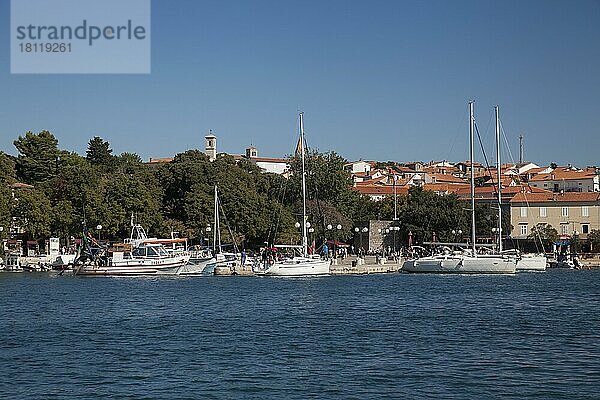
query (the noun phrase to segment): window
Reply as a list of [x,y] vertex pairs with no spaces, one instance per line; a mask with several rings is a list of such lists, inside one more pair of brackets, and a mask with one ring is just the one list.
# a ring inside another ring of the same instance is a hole
[[542,217],[547,217],[547,212],[546,207],[540,207],[539,210],[539,216]]
[[561,224],[561,234],[563,235],[567,235],[568,233],[568,224]]
[[583,234],[588,234],[589,232],[589,225],[587,224],[583,224],[581,225],[582,233]]
[[568,217],[569,213],[568,212],[568,207],[562,207],[561,214],[564,217]]
[[582,206],[582,216],[585,217],[589,217],[589,207],[587,206]]
[[521,236],[526,236],[528,233],[528,225],[526,224],[521,224],[520,227],[520,232]]
[[527,207],[521,207],[520,212],[520,216],[523,217],[527,217]]

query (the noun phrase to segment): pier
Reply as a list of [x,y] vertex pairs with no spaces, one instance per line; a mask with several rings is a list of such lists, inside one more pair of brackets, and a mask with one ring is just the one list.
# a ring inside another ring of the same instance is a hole
[[[374,256],[367,256],[360,258],[355,256],[351,256],[343,259],[339,258],[333,259],[330,268],[330,275],[350,275],[373,274],[395,273],[399,271],[404,261],[403,258],[397,260],[381,258]],[[250,266],[237,266],[232,268],[226,266],[215,268],[214,275],[219,276],[253,276],[255,275]]]

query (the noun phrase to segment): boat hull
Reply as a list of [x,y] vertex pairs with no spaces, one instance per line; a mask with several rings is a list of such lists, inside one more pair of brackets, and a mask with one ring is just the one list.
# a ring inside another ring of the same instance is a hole
[[483,256],[481,257],[447,257],[443,258],[433,257],[426,257],[418,259],[408,260],[403,264],[402,271],[406,272],[415,273],[477,274],[514,274],[516,271],[516,260],[512,258],[488,257]]
[[308,276],[329,275],[330,271],[329,269],[330,263],[328,260],[312,259],[294,259],[286,260],[282,262],[277,262],[267,268],[263,273],[264,275],[275,276]]
[[89,276],[133,276],[156,275],[176,275],[178,271],[188,263],[189,256],[184,256],[171,259],[159,260],[146,260],[138,261],[134,260],[105,265],[84,265],[75,271],[76,275]]
[[544,256],[525,256],[518,260],[516,267],[517,271],[545,271],[547,266],[547,258]]

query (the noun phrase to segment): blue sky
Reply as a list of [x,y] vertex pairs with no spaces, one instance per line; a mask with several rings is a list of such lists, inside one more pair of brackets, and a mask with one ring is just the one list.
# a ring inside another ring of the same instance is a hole
[[541,163],[573,163],[580,166],[597,164],[600,145],[600,1],[307,1],[233,1],[153,0],[152,5],[152,73],[148,75],[11,75],[9,55],[9,0],[0,0],[0,98],[0,150],[15,154],[13,139],[27,131],[51,130],[60,141],[60,147],[84,154],[88,140],[96,134],[110,141],[115,152],[136,152],[144,158],[170,156],[190,148],[203,148],[203,137],[211,128],[218,137],[220,152],[241,153],[252,142],[263,156],[280,157],[293,152],[297,133],[297,109],[304,110],[308,144],[322,151],[334,150],[346,158],[406,161],[444,159],[458,161],[468,158],[467,101],[474,98],[477,121],[489,154],[493,158],[492,106],[500,105],[503,126],[514,157],[518,158],[518,134],[524,133],[526,158]]

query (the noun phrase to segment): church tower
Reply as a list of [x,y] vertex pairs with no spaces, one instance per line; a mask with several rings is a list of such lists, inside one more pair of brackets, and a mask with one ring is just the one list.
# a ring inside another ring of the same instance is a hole
[[210,161],[214,161],[216,158],[217,152],[217,148],[216,144],[217,140],[216,136],[212,133],[212,130],[210,130],[208,135],[205,136],[205,152],[208,157],[209,157]]

